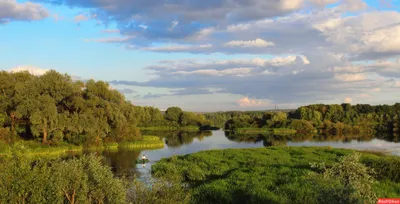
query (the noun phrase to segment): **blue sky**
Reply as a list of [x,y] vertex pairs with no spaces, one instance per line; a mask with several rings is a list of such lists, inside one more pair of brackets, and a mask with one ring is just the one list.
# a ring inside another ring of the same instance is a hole
[[314,103],[370,103],[374,104],[393,103],[397,100],[400,86],[400,35],[400,0],[385,1],[339,0],[283,0],[277,1],[255,0],[215,0],[211,1],[183,0],[164,1],[156,0],[126,2],[122,0],[40,0],[32,1],[0,0],[0,42],[1,70],[19,69],[42,70],[52,69],[85,79],[92,78],[99,80],[109,81],[112,87],[123,90],[127,98],[135,104],[155,106],[165,109],[169,106],[178,105],[187,110],[202,111],[268,109],[277,106],[281,108],[294,108],[300,105]]

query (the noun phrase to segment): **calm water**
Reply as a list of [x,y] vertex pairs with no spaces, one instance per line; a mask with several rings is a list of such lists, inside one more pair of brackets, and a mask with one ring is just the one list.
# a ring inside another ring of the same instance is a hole
[[[373,138],[369,137],[365,138],[351,138],[343,136],[337,137],[322,137],[304,136],[287,138],[279,136],[264,136],[260,135],[248,136],[231,136],[221,131],[212,131],[214,132],[191,133],[159,133],[160,136],[165,136],[164,140],[166,144],[164,148],[152,150],[132,151],[106,152],[102,153],[105,158],[105,163],[113,168],[113,170],[117,176],[122,176],[131,177],[136,176],[141,180],[147,181],[150,177],[151,165],[163,158],[170,157],[174,155],[181,155],[193,153],[205,150],[233,148],[258,148],[266,146],[330,146],[336,148],[345,148],[361,150],[383,151],[389,154],[400,155],[400,143],[392,141],[398,141],[396,137],[384,138]],[[143,154],[151,161],[144,166],[135,163]],[[152,135],[158,135],[153,132]]]

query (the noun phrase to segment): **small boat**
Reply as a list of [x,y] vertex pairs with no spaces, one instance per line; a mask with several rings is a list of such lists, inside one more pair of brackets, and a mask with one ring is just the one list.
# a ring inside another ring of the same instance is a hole
[[143,163],[147,163],[150,161],[147,159],[140,159],[136,160],[137,165],[138,164]]

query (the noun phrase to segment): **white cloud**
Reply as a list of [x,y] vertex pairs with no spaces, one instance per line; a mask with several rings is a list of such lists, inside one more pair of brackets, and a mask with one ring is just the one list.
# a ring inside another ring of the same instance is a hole
[[175,20],[171,22],[171,25],[170,30],[172,30],[177,26],[178,26],[179,23],[180,22]]
[[240,98],[237,102],[237,105],[240,107],[244,108],[253,107],[264,107],[269,106],[272,104],[268,101],[261,100],[251,99],[247,97],[242,97],[244,98]]
[[274,46],[276,45],[272,42],[268,42],[262,39],[258,38],[256,40],[244,41],[231,41],[227,43],[225,43],[225,46],[234,47],[265,47]]
[[16,20],[23,21],[40,20],[48,17],[49,13],[42,5],[30,2],[28,2],[20,3],[15,0],[1,0],[0,3],[0,25],[3,21],[3,23],[7,23],[7,22]]
[[27,71],[33,75],[39,76],[45,74],[48,70],[49,72],[49,70],[36,67],[32,66],[19,66],[14,68],[13,68],[9,70],[10,72],[14,73],[16,72]]

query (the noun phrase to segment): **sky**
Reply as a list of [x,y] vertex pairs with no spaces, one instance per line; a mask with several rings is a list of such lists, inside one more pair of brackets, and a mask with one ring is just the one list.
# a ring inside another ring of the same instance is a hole
[[295,108],[302,105],[321,103],[330,104],[344,103],[359,104],[392,104],[400,101],[400,0],[130,0],[38,0],[30,1],[0,0],[0,69],[9,71],[28,70],[33,74],[40,75],[51,69],[83,80],[90,79],[107,81],[111,87],[119,90],[135,105],[159,107],[162,111],[171,106],[178,106],[185,110],[194,111],[258,110]]

